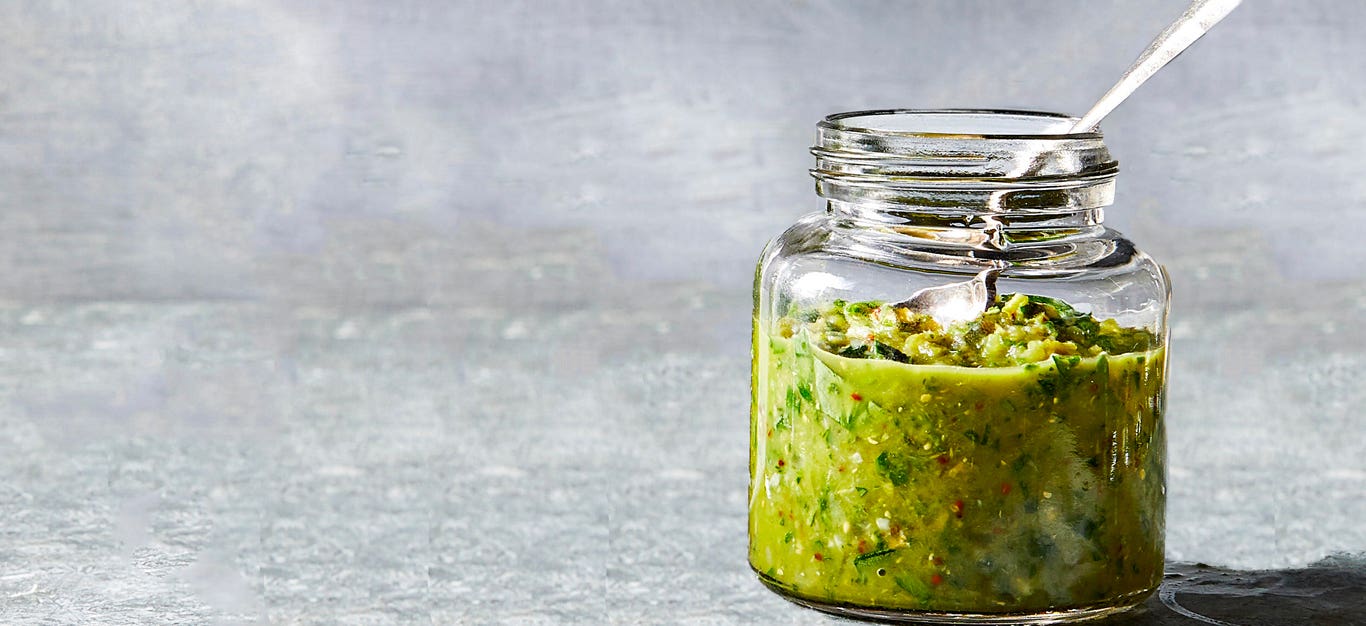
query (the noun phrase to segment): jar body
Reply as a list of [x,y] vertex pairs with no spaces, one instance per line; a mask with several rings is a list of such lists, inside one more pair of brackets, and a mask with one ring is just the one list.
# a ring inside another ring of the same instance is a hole
[[[863,206],[833,201],[826,213],[807,216],[767,246],[756,273],[753,348],[748,559],[766,585],[790,599],[819,609],[858,616],[943,622],[1060,621],[1105,615],[1141,603],[1161,582],[1163,567],[1165,492],[1165,386],[1168,285],[1162,269],[1121,235],[1100,225],[1098,216],[1040,237],[1038,229],[994,234],[1007,244],[986,255],[973,238],[971,219],[940,229],[922,214],[920,224],[890,230],[859,218]],[[960,282],[989,267],[999,268],[997,307],[980,319],[942,329],[891,307],[921,288]]]

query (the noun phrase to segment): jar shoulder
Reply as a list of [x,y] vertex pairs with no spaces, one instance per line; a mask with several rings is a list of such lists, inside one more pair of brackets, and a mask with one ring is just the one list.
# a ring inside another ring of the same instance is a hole
[[961,281],[989,267],[1004,267],[996,287],[1000,293],[1026,293],[1060,298],[1109,317],[1145,310],[1143,325],[1152,326],[1165,316],[1170,295],[1169,279],[1160,264],[1120,231],[1102,226],[1041,241],[994,250],[965,246],[948,246],[904,236],[882,237],[847,233],[822,212],[805,215],[767,245],[756,274],[756,293],[772,294],[774,303],[809,302],[834,299],[900,301],[920,289]]
[[974,274],[987,267],[1005,267],[1007,273],[1020,278],[1061,279],[1083,275],[1106,277],[1129,273],[1141,274],[1158,287],[1167,288],[1167,279],[1160,265],[1131,239],[1118,230],[1101,225],[1086,229],[1077,229],[1052,236],[1012,243],[1000,248],[981,246],[945,244],[943,240],[930,240],[889,232],[875,232],[868,229],[841,229],[826,213],[814,212],[804,216],[770,241],[761,258],[761,269],[791,262],[807,262],[813,257],[829,262],[853,264],[866,263],[893,269],[949,274]]
[[819,211],[805,214],[781,233],[769,240],[760,257],[760,265],[761,269],[774,261],[804,255],[819,254],[825,251],[833,233],[827,216]]

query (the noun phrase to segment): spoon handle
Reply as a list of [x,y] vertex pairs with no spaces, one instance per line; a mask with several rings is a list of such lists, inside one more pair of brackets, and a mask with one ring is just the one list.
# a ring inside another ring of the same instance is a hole
[[1119,80],[1071,129],[1072,133],[1086,132],[1095,128],[1099,122],[1154,74],[1202,36],[1240,4],[1241,0],[1195,0],[1185,12],[1162,32],[1136,60]]

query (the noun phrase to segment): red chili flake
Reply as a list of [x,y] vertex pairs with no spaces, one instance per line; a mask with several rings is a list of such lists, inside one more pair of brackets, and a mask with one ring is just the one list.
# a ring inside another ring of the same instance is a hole
[[893,524],[889,526],[889,531],[888,531],[890,535],[897,535],[901,532],[901,527],[897,524]]
[[1008,495],[1011,490],[1011,484],[1003,482],[1000,487],[1001,495]]
[[861,554],[866,553],[868,549],[868,545],[866,540],[860,539],[857,545],[857,551]]
[[957,518],[962,518],[964,509],[964,504],[962,500],[956,500],[953,505],[952,508]]
[[774,435],[774,431],[771,427],[767,432],[767,436],[770,438]]
[[1092,393],[1097,393],[1099,388],[1098,384],[1093,382],[1089,386],[1089,391]]
[[933,562],[936,566],[941,566],[945,563],[942,557],[934,557]]
[[930,578],[930,584],[937,586],[943,583],[943,579],[941,575],[935,572]]
[[785,462],[783,459],[779,459],[777,463],[777,467],[781,467],[785,466]]
[[814,559],[817,561],[823,561],[823,555],[820,553],[814,553]]
[[949,463],[949,459],[948,455],[941,455],[937,457],[938,464],[942,465],[946,465]]
[[979,401],[974,404],[974,409],[977,411],[982,411],[984,407],[984,403],[980,401]]
[[841,473],[842,473],[845,471],[845,467],[841,465],[837,467],[837,471]]
[[854,401],[861,401],[864,399],[863,398],[860,394],[856,393],[851,393],[850,396]]

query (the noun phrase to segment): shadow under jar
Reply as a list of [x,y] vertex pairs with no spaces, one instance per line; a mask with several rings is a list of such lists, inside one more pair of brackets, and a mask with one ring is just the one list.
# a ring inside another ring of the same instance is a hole
[[[1165,390],[1168,282],[1162,267],[1102,221],[1102,208],[1111,204],[1117,167],[1099,133],[1068,133],[1075,118],[1033,111],[897,111],[838,113],[819,123],[814,174],[827,211],[804,217],[768,245],[755,272],[748,556],[761,581],[786,598],[824,611],[871,618],[948,623],[1046,623],[1098,618],[1139,605],[1162,579],[1165,499]],[[963,281],[992,267],[1000,271],[992,304],[976,319],[942,326],[924,314],[892,306],[922,288]]]

